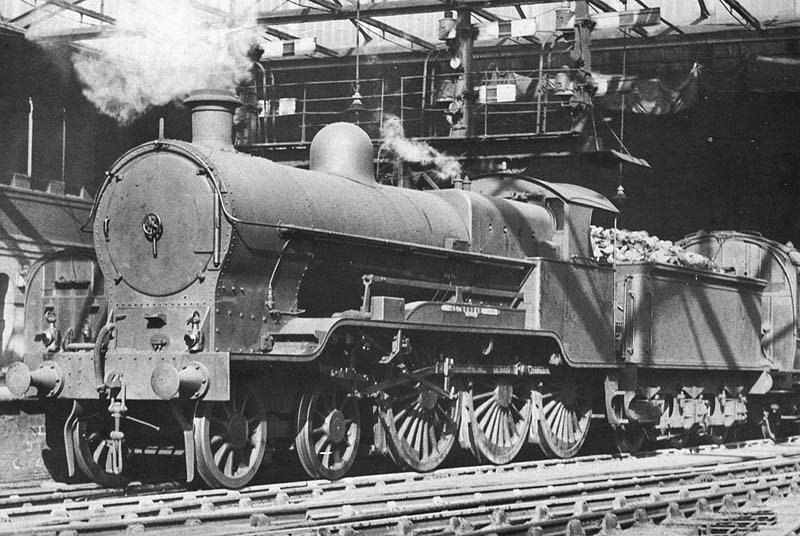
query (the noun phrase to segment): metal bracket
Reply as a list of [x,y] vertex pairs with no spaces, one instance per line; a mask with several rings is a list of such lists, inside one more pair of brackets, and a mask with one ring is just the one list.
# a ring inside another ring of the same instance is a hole
[[370,383],[370,378],[367,374],[360,373],[350,368],[331,369],[329,373],[332,379],[362,384],[366,384]]
[[83,413],[83,408],[77,400],[75,400],[71,410],[64,424],[63,435],[68,476],[72,477],[76,475],[75,460],[75,446],[74,442],[73,431],[77,423],[78,416]]
[[396,334],[393,339],[390,353],[384,356],[379,360],[379,364],[385,365],[391,363],[394,358],[409,347],[409,343],[407,338],[404,340],[402,329],[398,329]]
[[445,389],[423,377],[420,373],[431,372],[435,371],[435,367],[426,367],[413,372],[412,372],[401,369],[400,370],[403,375],[419,383],[439,395],[450,400],[455,400],[458,396],[457,394],[446,391]]
[[184,442],[186,478],[187,483],[193,481],[195,477],[195,462],[196,456],[195,449],[193,425],[185,416],[181,410],[180,406],[181,402],[177,399],[170,400],[170,409],[175,419],[181,428]]
[[119,383],[119,389],[118,396],[111,396],[108,410],[112,417],[114,422],[114,428],[109,434],[109,439],[106,441],[109,448],[109,455],[111,459],[111,468],[113,473],[118,475],[122,473],[123,469],[123,452],[122,447],[125,436],[121,429],[121,422],[127,411],[126,400],[126,385],[122,376],[117,374],[116,379]]
[[363,313],[370,313],[371,287],[375,277],[371,274],[366,274],[362,276],[362,280],[364,287],[364,291],[362,299],[362,304],[360,310]]

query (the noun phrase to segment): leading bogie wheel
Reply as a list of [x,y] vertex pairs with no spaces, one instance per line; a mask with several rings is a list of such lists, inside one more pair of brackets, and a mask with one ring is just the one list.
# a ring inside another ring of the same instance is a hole
[[541,386],[541,407],[538,412],[537,426],[539,447],[547,456],[555,458],[571,458],[577,454],[588,436],[592,414],[592,398],[590,388],[574,379],[563,378],[550,380]]
[[361,425],[359,401],[350,391],[334,385],[328,385],[321,389],[313,390],[303,394],[299,406],[295,442],[296,450],[303,467],[310,477],[332,480],[340,479],[350,470],[357,456],[360,441]]
[[102,406],[95,411],[86,412],[80,415],[72,423],[72,435],[75,453],[76,464],[83,474],[91,480],[105,487],[125,487],[131,480],[128,475],[131,459],[131,451],[128,447],[127,440],[123,439],[122,448],[123,471],[119,474],[115,473],[112,462],[112,448],[109,439],[113,426],[113,422],[106,408]]
[[225,402],[205,401],[199,404],[194,417],[194,435],[197,469],[199,475],[209,486],[236,489],[247,485],[256,475],[264,458],[267,446],[267,412],[262,393],[252,384],[232,384],[230,400]]
[[496,376],[492,377],[476,377],[472,379],[470,388],[464,393],[464,416],[470,420],[467,422],[470,450],[480,462],[486,461],[493,464],[504,464],[512,461],[520,451],[527,440],[531,421],[531,413],[530,384],[528,380],[511,377]]

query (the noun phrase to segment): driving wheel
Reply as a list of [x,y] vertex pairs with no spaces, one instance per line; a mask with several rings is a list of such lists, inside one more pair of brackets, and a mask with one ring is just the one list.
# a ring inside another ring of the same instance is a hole
[[527,439],[531,420],[530,385],[528,381],[510,377],[474,377],[470,389],[464,393],[465,415],[469,417],[468,430],[470,449],[479,461],[487,461],[493,464],[502,464],[510,462],[519,452]]
[[562,378],[549,381],[541,386],[541,405],[536,425],[538,429],[539,447],[548,457],[567,458],[575,456],[579,451],[588,436],[591,421],[592,409],[592,401],[590,393],[586,386],[573,379]]

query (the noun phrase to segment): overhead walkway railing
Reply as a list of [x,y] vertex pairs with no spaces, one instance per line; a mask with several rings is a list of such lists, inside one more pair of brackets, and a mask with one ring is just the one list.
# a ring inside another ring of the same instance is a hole
[[[475,73],[473,90],[467,90],[457,73],[395,78],[370,78],[357,81],[349,79],[249,86],[242,89],[242,96],[246,105],[239,145],[262,145],[309,142],[321,127],[336,121],[349,121],[357,123],[374,139],[382,138],[382,129],[388,119],[399,118],[405,136],[411,138],[460,137],[459,124],[465,99],[473,99],[471,110],[474,136],[522,135],[529,136],[570,130],[575,123],[575,95],[576,73],[566,69],[557,69],[515,72],[492,69]],[[616,90],[626,90],[621,84]]]

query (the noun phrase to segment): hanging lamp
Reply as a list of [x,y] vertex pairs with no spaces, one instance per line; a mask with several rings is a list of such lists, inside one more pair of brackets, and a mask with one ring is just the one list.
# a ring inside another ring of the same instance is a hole
[[353,122],[358,123],[360,113],[366,110],[362,100],[362,96],[360,92],[360,4],[360,0],[356,0],[356,40],[355,51],[356,55],[355,62],[355,74],[354,91],[351,97],[351,101],[344,113],[353,119]]

